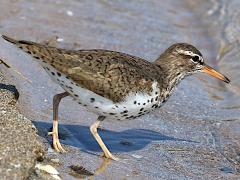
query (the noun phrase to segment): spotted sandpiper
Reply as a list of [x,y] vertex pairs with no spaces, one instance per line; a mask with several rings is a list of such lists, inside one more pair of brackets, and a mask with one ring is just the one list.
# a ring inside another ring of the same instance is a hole
[[20,40],[19,41],[3,35],[4,39],[12,43],[35,58],[42,66],[54,81],[60,85],[66,91],[62,93],[55,95],[53,99],[53,129],[51,133],[53,137],[53,146],[56,151],[65,152],[60,143],[58,136],[58,107],[61,99],[67,96],[71,96],[80,104],[84,106],[90,111],[98,115],[97,121],[90,126],[90,131],[102,149],[106,158],[116,159],[110,152],[102,140],[97,131],[99,125],[104,119],[127,120],[136,118],[148,113],[157,108],[161,107],[168,98],[174,88],[183,78],[196,72],[203,72],[215,77],[229,84],[229,79],[204,63],[202,54],[192,45],[185,43],[177,43],[172,45],[164,52],[152,63],[144,59],[127,54],[119,52],[98,49],[86,50],[77,50],[79,51],[61,49],[28,41]]

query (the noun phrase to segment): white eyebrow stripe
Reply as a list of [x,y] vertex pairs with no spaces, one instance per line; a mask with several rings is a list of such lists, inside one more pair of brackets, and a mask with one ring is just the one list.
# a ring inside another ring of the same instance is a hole
[[194,57],[192,56],[197,56],[199,57],[199,61],[202,62],[203,62],[203,60],[202,56],[199,56],[199,55],[194,53],[190,51],[178,50],[176,51],[180,54],[188,55]]
[[203,62],[203,57],[199,56],[200,57],[199,60],[202,64],[204,61]]

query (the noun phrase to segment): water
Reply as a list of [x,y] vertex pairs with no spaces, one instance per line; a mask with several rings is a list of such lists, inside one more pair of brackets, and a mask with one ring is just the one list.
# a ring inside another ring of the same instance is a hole
[[[226,1],[217,0],[207,1],[192,1],[188,0],[180,1],[167,1],[163,3],[157,0],[147,1],[108,1],[104,0],[94,1],[48,1],[36,1],[17,0],[1,2],[0,25],[0,32],[22,39],[42,42],[50,39],[55,36],[59,37],[56,46],[66,48],[75,49],[101,48],[121,51],[154,61],[162,51],[174,42],[187,42],[196,45],[204,55],[207,63],[217,69],[231,79],[232,83],[227,85],[206,75],[195,75],[184,80],[164,107],[154,113],[136,120],[121,123],[113,121],[103,123],[100,134],[110,150],[123,160],[119,162],[111,162],[104,160],[100,157],[101,151],[89,132],[88,126],[92,124],[97,117],[93,114],[89,113],[69,98],[64,99],[60,106],[60,122],[63,134],[62,142],[67,145],[68,153],[63,155],[49,153],[49,156],[58,157],[63,163],[58,169],[66,179],[74,179],[74,176],[70,175],[68,165],[81,165],[91,172],[97,171],[97,178],[101,179],[124,178],[130,179],[202,178],[207,179],[237,177],[237,169],[239,165],[240,109],[239,48],[239,28],[240,4],[238,0]],[[0,39],[0,56],[24,75],[29,81],[13,72],[8,72],[1,68],[17,87],[20,92],[19,108],[26,116],[34,121],[41,135],[45,137],[47,132],[51,126],[52,112],[52,96],[63,91],[59,86],[53,83],[41,67],[28,56],[22,52],[4,41]]]

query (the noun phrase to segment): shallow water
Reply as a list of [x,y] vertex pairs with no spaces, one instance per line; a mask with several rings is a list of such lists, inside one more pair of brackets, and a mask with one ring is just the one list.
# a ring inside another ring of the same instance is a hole
[[[182,178],[194,178],[213,179],[217,177],[228,178],[237,178],[239,162],[240,109],[239,43],[239,28],[240,4],[238,0],[226,1],[195,1],[185,0],[180,2],[171,0],[163,3],[157,0],[147,1],[108,1],[104,0],[94,1],[50,1],[38,1],[13,0],[1,2],[0,13],[0,32],[17,38],[41,42],[47,41],[56,36],[60,37],[55,46],[71,49],[101,48],[121,51],[145,58],[152,62],[166,48],[174,42],[187,42],[196,45],[204,55],[207,62],[230,78],[232,82],[229,86],[205,75],[196,75],[186,78],[180,85],[165,106],[151,114],[136,120],[124,122],[107,121],[103,123],[100,134],[110,150],[123,160],[119,162],[110,162],[100,157],[101,151],[89,132],[88,127],[96,119],[95,115],[87,112],[69,98],[64,99],[60,106],[60,126],[63,133],[61,143],[66,144],[69,153],[62,155],[56,154],[50,151],[49,156],[59,158],[63,163],[58,169],[65,179],[74,179],[74,176],[70,175],[68,166],[79,164],[92,172],[96,170],[98,179],[128,178],[137,179]],[[53,83],[41,67],[27,55],[4,41],[0,39],[0,58],[5,60],[25,76],[28,81],[19,75],[1,68],[17,87],[20,92],[19,108],[25,115],[33,120],[41,135],[45,137],[51,125],[52,113],[52,96],[63,91],[59,86]]]

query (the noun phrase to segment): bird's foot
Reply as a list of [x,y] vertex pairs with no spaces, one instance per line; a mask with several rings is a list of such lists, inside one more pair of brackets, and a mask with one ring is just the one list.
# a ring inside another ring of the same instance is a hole
[[103,156],[104,157],[112,160],[119,161],[120,159],[113,155],[109,152],[110,153],[104,153]]
[[61,153],[65,153],[66,151],[62,146],[59,140],[58,135],[56,132],[49,132],[48,135],[52,135],[52,136],[53,141],[52,139],[53,143],[52,141],[53,148],[54,150]]

